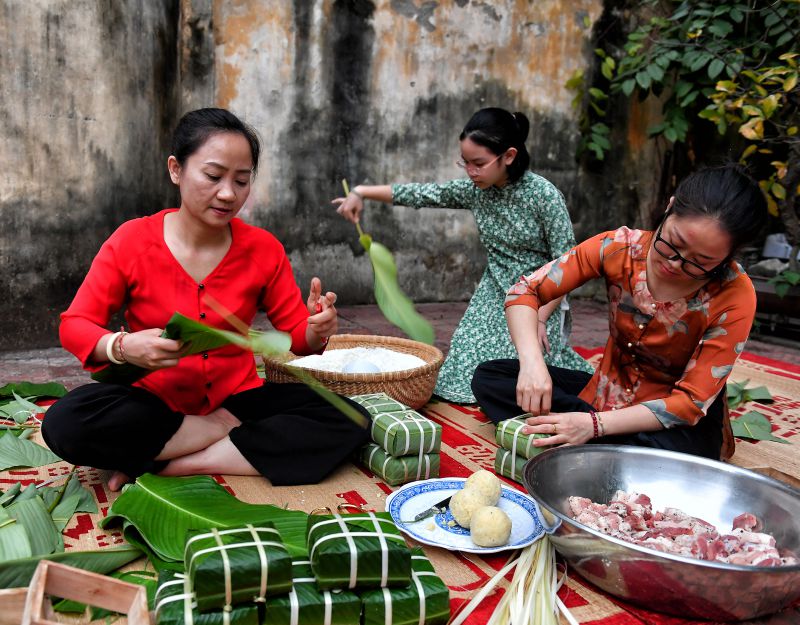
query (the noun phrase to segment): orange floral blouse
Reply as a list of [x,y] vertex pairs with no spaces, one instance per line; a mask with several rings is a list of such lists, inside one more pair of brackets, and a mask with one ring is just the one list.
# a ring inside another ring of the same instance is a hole
[[753,322],[756,304],[755,292],[749,277],[737,263],[732,261],[721,278],[708,283],[688,298],[665,302],[655,301],[646,283],[646,259],[654,233],[622,227],[590,238],[528,276],[524,276],[508,292],[504,306],[525,305],[535,308],[571,291],[591,279],[603,277],[606,283],[609,303],[609,336],[599,367],[579,396],[599,410],[611,410],[641,403],[649,408],[665,428],[697,424],[720,392],[725,392],[725,382],[744,346]]

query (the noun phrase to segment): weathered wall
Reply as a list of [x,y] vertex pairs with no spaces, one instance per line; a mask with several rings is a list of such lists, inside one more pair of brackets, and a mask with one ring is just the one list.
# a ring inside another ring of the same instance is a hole
[[162,206],[171,193],[164,174],[169,129],[175,120],[175,45],[178,21],[177,3],[136,0],[71,0],[53,1],[5,0],[0,4],[0,251],[0,348],[56,344],[57,315],[69,303],[100,244],[120,222]]
[[[353,227],[337,217],[329,202],[340,193],[342,177],[357,182],[434,181],[464,175],[453,163],[458,156],[458,134],[471,113],[486,105],[525,111],[531,121],[532,168],[557,183],[567,197],[579,238],[617,221],[612,210],[597,211],[597,202],[585,190],[573,156],[577,138],[570,94],[562,86],[576,68],[591,62],[591,28],[602,12],[602,0],[294,0],[175,0],[171,2],[92,0],[37,2],[7,0],[0,10],[0,116],[0,155],[4,164],[0,208],[5,228],[0,235],[0,348],[55,343],[56,314],[68,303],[99,245],[117,223],[135,215],[149,213],[175,202],[164,167],[171,127],[183,111],[210,105],[228,107],[257,128],[264,142],[263,161],[244,217],[275,232],[286,245],[302,286],[315,273],[348,304],[371,300],[371,272],[359,249]],[[394,250],[404,288],[418,301],[465,299],[471,294],[485,262],[471,215],[456,211],[380,206],[370,203],[364,227]]]

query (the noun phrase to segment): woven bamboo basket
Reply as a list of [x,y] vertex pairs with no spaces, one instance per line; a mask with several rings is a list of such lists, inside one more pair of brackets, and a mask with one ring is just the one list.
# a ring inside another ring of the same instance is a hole
[[[443,353],[436,347],[408,339],[383,336],[343,334],[331,337],[326,351],[359,347],[379,347],[413,355],[423,359],[427,364],[410,370],[380,373],[344,373],[303,369],[333,392],[347,396],[383,392],[398,401],[416,410],[427,403],[432,395],[438,373],[444,359]],[[292,373],[291,361],[299,357],[292,354],[281,358],[265,357],[265,377],[268,382],[285,383],[298,381]]]

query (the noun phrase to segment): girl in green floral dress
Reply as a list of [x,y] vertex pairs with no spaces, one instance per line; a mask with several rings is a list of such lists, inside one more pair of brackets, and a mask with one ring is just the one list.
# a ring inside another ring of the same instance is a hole
[[[477,365],[490,359],[517,358],[504,315],[504,300],[507,289],[520,278],[575,246],[573,228],[561,193],[550,181],[528,171],[530,160],[525,144],[530,124],[524,115],[497,108],[485,108],[473,115],[460,135],[461,160],[457,162],[470,177],[437,184],[357,185],[346,198],[333,199],[339,213],[352,222],[358,222],[366,199],[412,207],[463,208],[473,212],[488,259],[487,266],[465,313],[453,335],[448,355],[439,373],[435,393],[447,400],[460,403],[474,403],[470,382]],[[566,303],[558,299],[539,311],[539,340],[546,354],[547,364],[592,372],[591,366],[569,347],[570,317]]]

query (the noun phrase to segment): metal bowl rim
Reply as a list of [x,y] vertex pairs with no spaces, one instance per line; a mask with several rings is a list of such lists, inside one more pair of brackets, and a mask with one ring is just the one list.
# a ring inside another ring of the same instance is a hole
[[775,574],[800,572],[800,564],[771,567],[764,567],[753,565],[738,565],[715,561],[710,561],[672,554],[637,545],[597,531],[567,516],[547,503],[530,488],[528,477],[529,467],[557,453],[564,451],[589,449],[600,451],[612,451],[622,453],[649,455],[670,458],[676,456],[714,468],[724,468],[734,473],[742,473],[750,477],[755,477],[785,490],[796,497],[800,497],[800,491],[778,480],[744,468],[688,454],[657,449],[630,446],[593,444],[588,446],[576,446],[548,449],[528,460],[523,470],[524,487],[537,503],[568,525],[572,525],[594,536],[648,555],[655,555],[673,561],[728,571]]

